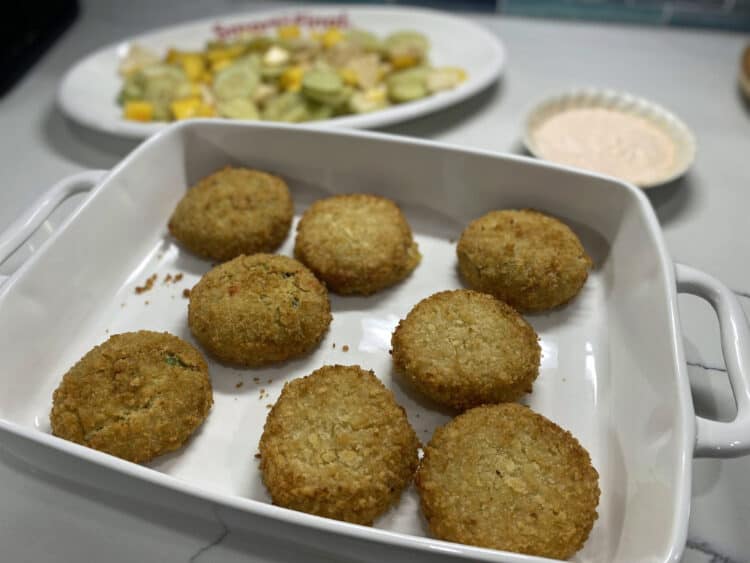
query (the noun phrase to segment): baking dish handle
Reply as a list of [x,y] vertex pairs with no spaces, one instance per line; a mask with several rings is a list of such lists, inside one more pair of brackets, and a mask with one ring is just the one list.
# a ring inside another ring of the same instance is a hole
[[[73,174],[56,183],[41,196],[7,228],[4,232],[0,233],[0,265],[9,258],[43,223],[58,206],[69,197],[75,194],[89,191],[98,184],[107,172],[103,170],[89,170]],[[0,284],[8,277],[0,275]]]
[[745,314],[735,294],[721,282],[703,272],[682,264],[675,264],[676,279],[678,292],[690,294],[703,298],[713,307],[719,319],[721,343],[724,359],[737,407],[737,415],[732,422],[720,422],[696,416],[696,440],[694,453],[695,457],[735,457],[750,454],[750,331]]

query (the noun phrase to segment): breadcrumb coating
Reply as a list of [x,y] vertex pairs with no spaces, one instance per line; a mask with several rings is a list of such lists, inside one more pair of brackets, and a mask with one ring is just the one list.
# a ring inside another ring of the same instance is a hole
[[538,375],[541,353],[538,337],[534,330],[513,308],[489,295],[471,290],[456,290],[437,293],[419,302],[399,324],[392,337],[392,357],[398,372],[402,374],[421,392],[442,405],[461,410],[487,403],[513,401],[532,390],[532,384]]
[[146,462],[157,456],[181,447],[206,418],[213,402],[212,390],[207,365],[203,357],[193,346],[172,334],[141,331],[114,335],[102,344],[93,348],[66,373],[54,394],[50,419],[53,435],[135,462]]
[[331,322],[330,305],[326,289],[307,268],[294,259],[280,255],[257,254],[250,256],[241,256],[218,266],[206,273],[191,291],[189,297],[188,320],[191,331],[202,346],[219,359],[227,363],[248,366],[258,366],[286,360],[306,354],[319,344]]
[[336,196],[317,201],[305,212],[298,225],[295,246],[295,256],[306,265],[334,292],[341,294],[355,294],[368,295],[395,284],[408,276],[420,262],[421,257],[406,219],[401,211],[393,201],[379,196],[359,194]]
[[290,229],[294,211],[291,195],[285,182],[279,177],[252,169],[227,167],[203,179],[186,193],[175,209],[168,225],[171,234],[195,254],[218,261],[226,261],[243,254],[253,254],[259,252],[273,252],[282,244]]
[[546,310],[566,303],[576,296],[586,281],[592,262],[575,233],[559,220],[533,210],[504,210],[491,212],[471,222],[463,232],[457,246],[457,253],[460,273],[471,288],[491,294],[522,312],[530,312]]
[[399,499],[403,490],[411,481],[418,464],[417,450],[419,443],[402,407],[397,404],[392,394],[373,373],[356,366],[331,365],[322,367],[308,376],[288,382],[268,416],[260,443],[261,469],[264,482],[275,504],[296,510],[345,521],[369,525]]
[[582,548],[596,519],[599,498],[598,473],[593,467],[588,453],[571,434],[544,417],[519,404],[509,403],[478,407],[464,413],[436,431],[426,448],[416,479],[422,508],[433,534],[441,539],[478,546],[566,560]]

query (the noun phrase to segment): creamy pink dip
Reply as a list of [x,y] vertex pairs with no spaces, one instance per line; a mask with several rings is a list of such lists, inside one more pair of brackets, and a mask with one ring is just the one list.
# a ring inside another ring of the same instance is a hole
[[675,171],[677,147],[671,137],[656,124],[644,118],[616,110],[601,108],[586,109],[568,109],[550,117],[535,128],[532,133],[539,155],[543,158],[557,163],[574,166],[609,175],[637,184],[644,185],[655,183],[671,175]]

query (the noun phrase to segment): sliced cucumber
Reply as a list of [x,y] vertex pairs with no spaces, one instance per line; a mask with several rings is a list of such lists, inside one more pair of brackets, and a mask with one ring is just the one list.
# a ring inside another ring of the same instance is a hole
[[378,55],[371,53],[352,58],[347,65],[347,68],[355,74],[358,84],[362,89],[367,90],[375,87],[380,81],[381,73],[380,60]]
[[264,52],[274,44],[274,40],[267,36],[257,36],[250,39],[245,43],[245,47],[248,51],[257,52]]
[[392,73],[387,79],[387,85],[391,88],[397,84],[402,83],[416,83],[424,85],[429,72],[429,68],[425,66],[420,66]]
[[377,94],[368,92],[356,92],[349,100],[349,109],[353,112],[358,114],[371,112],[385,107],[389,104],[387,98],[384,92],[378,92]]
[[261,76],[265,79],[270,79],[272,80],[278,78],[289,67],[285,66],[267,66],[263,65],[260,70]]
[[428,90],[433,93],[454,88],[465,79],[465,73],[462,69],[453,67],[442,67],[430,71],[427,75],[425,83]]
[[168,104],[152,102],[153,108],[153,121],[169,121],[173,120],[172,115],[170,108]]
[[243,63],[235,63],[218,72],[214,79],[213,86],[213,90],[219,100],[228,100],[252,96],[260,81],[258,74],[249,64]]
[[292,123],[298,123],[310,120],[310,114],[305,104],[300,106],[296,106],[289,111],[282,115],[280,121]]
[[346,39],[357,45],[366,51],[373,52],[379,52],[383,47],[383,43],[373,34],[364,30],[358,29],[351,29],[346,35]]
[[334,114],[334,109],[332,106],[310,101],[307,105],[308,119],[311,121],[323,120],[331,118]]
[[292,53],[297,53],[301,51],[316,51],[320,50],[320,46],[318,42],[308,37],[296,37],[298,38],[282,39],[278,41],[279,46]]
[[337,72],[329,69],[314,69],[305,73],[302,82],[302,92],[309,99],[330,106],[339,106],[346,102],[352,93],[352,89],[344,86],[344,84]]
[[142,76],[136,73],[126,79],[120,92],[118,98],[118,103],[122,106],[125,102],[144,99],[144,90]]
[[119,66],[119,72],[123,77],[127,77],[141,69],[148,66],[159,63],[159,56],[153,51],[137,44],[132,44],[128,50],[127,55],[124,57]]
[[170,103],[182,95],[185,85],[189,85],[187,77],[181,69],[173,66],[160,64],[143,68],[139,73],[142,83],[143,99],[152,103],[155,109],[154,119],[161,119],[161,115],[167,115],[163,119],[168,119],[170,114],[169,109]]
[[236,98],[231,100],[219,101],[217,105],[217,112],[223,117],[234,119],[252,120],[256,120],[260,118],[258,110],[255,104],[250,100],[246,98]]
[[302,83],[302,87],[305,92],[313,95],[329,96],[337,94],[343,89],[344,85],[342,80],[338,73],[332,70],[322,69],[314,69],[305,73]]
[[186,81],[178,84],[175,89],[174,96],[176,99],[188,97],[192,95],[194,89],[191,83]]
[[353,88],[347,87],[343,87],[340,91],[329,94],[314,93],[303,88],[302,93],[310,100],[335,108],[342,106],[344,106],[354,92]]
[[388,36],[385,40],[385,48],[391,54],[396,54],[408,52],[412,52],[424,54],[429,50],[429,41],[425,35],[415,31],[399,31]]
[[244,55],[236,59],[233,64],[242,65],[246,65],[257,73],[259,73],[262,67],[262,62],[260,54],[256,53],[249,53],[251,54]]
[[144,67],[139,71],[146,80],[157,78],[169,78],[176,81],[180,81],[187,80],[187,77],[181,68],[170,64],[155,64]]
[[262,115],[263,120],[276,121],[284,121],[291,122],[302,121],[308,113],[305,100],[299,93],[293,92],[287,92],[269,99],[266,103]]
[[395,102],[400,103],[412,101],[425,97],[427,94],[427,90],[424,85],[418,82],[401,82],[389,87],[389,97]]
[[279,90],[277,86],[269,84],[264,83],[260,83],[256,89],[252,97],[252,101],[257,105],[263,106],[266,102],[276,95],[277,95]]
[[143,98],[149,101],[156,105],[169,105],[170,102],[178,97],[178,90],[181,83],[176,83],[170,79],[166,78],[152,78],[145,82]]

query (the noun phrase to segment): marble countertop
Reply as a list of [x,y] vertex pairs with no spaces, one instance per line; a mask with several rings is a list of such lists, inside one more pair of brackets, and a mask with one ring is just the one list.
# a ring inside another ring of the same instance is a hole
[[[736,81],[738,59],[746,37],[729,33],[563,22],[468,14],[501,37],[509,52],[508,68],[500,83],[456,108],[385,129],[390,132],[499,151],[520,152],[520,129],[524,114],[540,97],[570,87],[589,85],[624,90],[652,99],[679,114],[697,135],[698,155],[691,173],[677,182],[648,192],[674,260],[698,267],[721,279],[736,292],[747,311],[750,306],[750,229],[747,222],[750,143],[750,106],[741,98]],[[170,492],[61,456],[16,456],[15,447],[0,446],[0,559],[10,562],[147,561],[177,562],[284,561],[333,561],[331,554],[302,551],[294,542],[253,535],[232,524],[238,516],[201,501]],[[44,190],[65,175],[87,168],[111,168],[137,143],[89,131],[66,120],[54,106],[55,87],[67,68],[91,50],[146,29],[215,14],[257,9],[278,3],[229,0],[206,3],[195,1],[154,3],[140,0],[129,2],[82,2],[81,17],[17,86],[0,101],[0,158],[4,179],[0,192],[0,230],[4,228]],[[692,511],[684,563],[750,562],[750,458],[729,460],[700,459],[693,462]],[[735,409],[722,358],[717,321],[706,303],[683,295],[680,306],[696,412],[730,421]],[[77,474],[75,481],[59,476]]]

